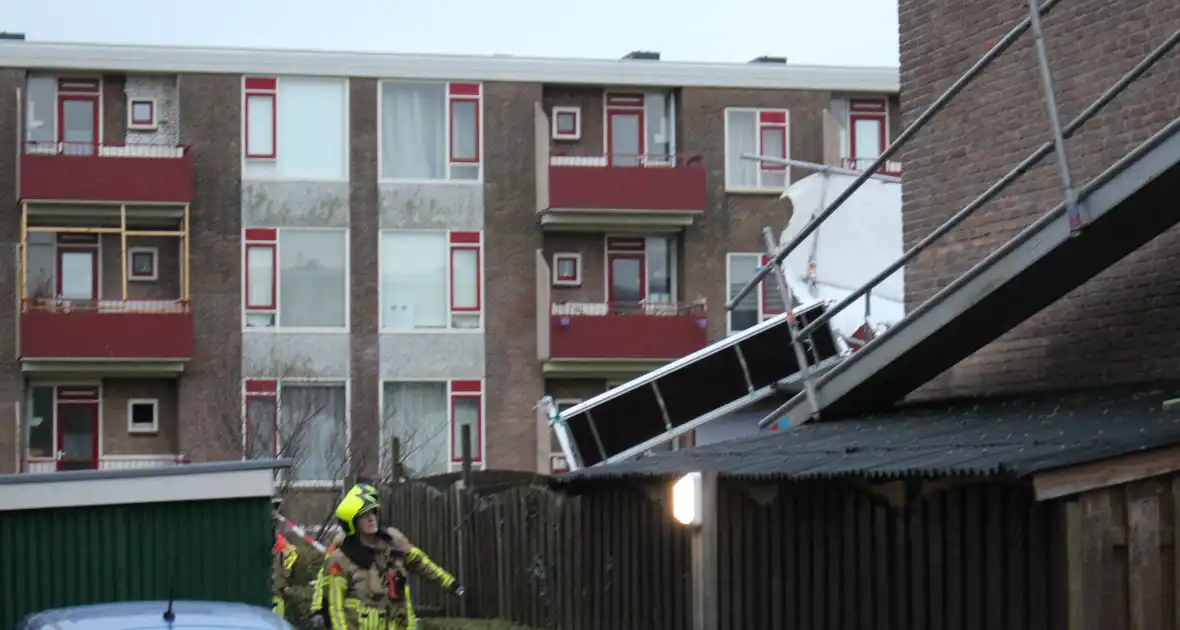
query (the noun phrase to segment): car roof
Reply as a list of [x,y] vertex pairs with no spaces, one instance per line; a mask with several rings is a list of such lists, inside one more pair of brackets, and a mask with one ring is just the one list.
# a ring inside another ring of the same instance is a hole
[[292,626],[266,608],[237,603],[198,601],[174,601],[172,607],[175,617],[171,624],[162,617],[169,606],[165,600],[100,604],[53,609],[29,615],[16,627],[20,630],[146,630],[170,628],[196,628],[252,630],[290,630]]

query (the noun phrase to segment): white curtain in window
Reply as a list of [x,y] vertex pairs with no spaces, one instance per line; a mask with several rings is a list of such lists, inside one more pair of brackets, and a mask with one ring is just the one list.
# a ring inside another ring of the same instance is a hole
[[446,328],[448,317],[447,238],[445,232],[425,232],[401,231],[383,233],[381,270],[382,280],[382,327],[397,330]]
[[274,250],[270,247],[247,247],[248,280],[247,295],[247,306],[254,307],[264,307],[273,305],[274,293],[273,289],[274,277]]
[[[271,94],[248,94],[246,98],[246,114],[248,122],[247,126],[246,149],[247,155],[269,155],[275,152],[275,96]],[[246,175],[252,175],[250,168],[247,164]]]
[[446,131],[446,86],[442,83],[399,83],[389,82],[382,85],[381,139],[382,177],[393,179],[445,179],[447,162]]
[[274,398],[251,396],[247,398],[246,410],[247,426],[247,459],[262,459],[274,457],[275,453],[276,417],[276,402]]
[[726,171],[727,187],[733,189],[748,189],[757,187],[757,174],[758,162],[741,158],[742,154],[758,154],[757,115],[756,111],[730,110],[726,112]]
[[346,418],[345,385],[288,385],[284,384],[281,392],[280,457],[294,460],[289,475],[292,481],[335,481],[343,478],[347,471],[348,428]]
[[452,276],[453,294],[452,299],[453,305],[457,308],[473,309],[479,307],[478,280],[478,249],[460,248],[452,250]]
[[[727,262],[729,267],[728,271],[729,283],[727,294],[727,300],[733,299],[737,294],[754,275],[760,263],[760,256],[751,254],[737,254],[728,256]],[[758,290],[754,290],[741,301],[736,306],[729,314],[730,331],[735,332],[744,330],[758,324],[759,315]]]
[[278,83],[278,165],[282,179],[346,179],[346,139],[348,131],[348,118],[345,106],[347,81],[343,79],[296,77],[282,77]]
[[345,327],[347,314],[345,307],[347,293],[346,256],[346,231],[333,229],[285,229],[280,231],[280,300],[279,325],[283,327]]
[[[393,437],[399,438],[402,462],[407,474],[421,476],[447,472],[448,426],[447,386],[445,382],[391,382],[384,385],[382,429],[382,448],[384,453],[389,454]],[[392,463],[387,454],[383,459],[383,474],[387,477],[392,474]]]

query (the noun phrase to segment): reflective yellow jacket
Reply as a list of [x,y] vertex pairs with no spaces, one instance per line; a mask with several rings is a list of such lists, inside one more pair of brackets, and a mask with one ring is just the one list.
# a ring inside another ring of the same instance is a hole
[[408,589],[404,586],[408,571],[413,571],[449,590],[455,583],[455,578],[433,562],[396,529],[389,528],[379,534],[375,545],[364,545],[359,537],[348,537],[327,559],[324,570],[327,587],[329,620],[333,630],[374,630],[391,621],[402,622],[408,629],[416,626],[408,600]]

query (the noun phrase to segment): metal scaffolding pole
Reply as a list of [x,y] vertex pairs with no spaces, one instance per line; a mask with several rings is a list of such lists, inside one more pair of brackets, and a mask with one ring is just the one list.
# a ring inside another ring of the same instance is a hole
[[767,252],[768,260],[768,266],[773,266],[780,296],[787,311],[787,323],[793,349],[799,370],[803,380],[804,390],[811,408],[809,415],[818,415],[819,409],[815,387],[810,377],[811,370],[803,344],[803,339],[800,334],[795,314],[793,296],[787,283],[787,277],[780,264],[775,264],[771,258],[775,250],[776,246],[772,230],[768,227],[764,227],[762,231]]
[[[822,212],[809,221],[789,242],[774,254],[772,262],[778,264],[813,232],[819,224],[823,222],[854,194],[857,190],[892,158],[900,148],[914,136],[987,67],[1013,44],[1030,28],[1031,15],[1010,31],[930,105],[910,126],[906,128],[864,172]],[[765,277],[769,271],[763,267],[726,305],[726,310],[733,310]],[[1046,14],[1062,0],[1046,0],[1039,11],[1041,15]]]
[[1068,159],[1064,136],[1055,94],[1055,86],[1047,54],[1044,34],[1040,18],[1042,12],[1038,0],[1028,0],[1030,24],[1035,46],[1043,92],[1043,101],[1051,127],[1057,162],[1062,183],[1071,233],[1077,234],[1090,219],[1078,203]]

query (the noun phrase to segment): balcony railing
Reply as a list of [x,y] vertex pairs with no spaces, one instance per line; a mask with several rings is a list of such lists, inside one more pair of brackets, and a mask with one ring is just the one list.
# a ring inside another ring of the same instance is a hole
[[548,156],[548,204],[542,203],[543,209],[587,211],[603,210],[610,211],[624,210],[631,211],[695,213],[704,211],[707,206],[706,172],[702,158],[696,155],[638,154],[566,154]]
[[20,356],[24,359],[46,358],[103,360],[113,359],[182,360],[191,358],[193,350],[193,318],[188,302],[179,300],[74,300],[32,297],[21,301],[20,334]]
[[20,197],[26,200],[94,201],[101,202],[157,202],[188,203],[193,197],[193,159],[187,147],[155,144],[103,144],[80,142],[25,141],[21,154],[20,181]]
[[687,304],[638,302],[588,303],[584,302],[555,304],[551,305],[550,338],[550,356],[554,359],[587,359],[591,360],[646,359],[672,360],[699,350],[707,344],[707,316],[705,303],[701,301]]
[[[184,464],[185,460],[183,455],[167,454],[169,455],[122,455],[101,457],[98,462],[98,470],[134,470],[171,467]],[[57,471],[57,461],[53,458],[29,458],[25,463],[25,473],[45,473]]]
[[[877,158],[842,158],[840,166],[852,170],[862,171],[870,167]],[[903,175],[903,167],[902,162],[896,161],[886,161],[884,166],[879,170],[879,174],[900,177]]]

